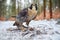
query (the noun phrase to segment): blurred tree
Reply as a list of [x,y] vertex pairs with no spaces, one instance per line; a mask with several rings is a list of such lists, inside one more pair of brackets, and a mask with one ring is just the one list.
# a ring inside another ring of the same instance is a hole
[[44,4],[43,2],[44,8],[44,20],[46,16],[46,14],[45,16],[46,12],[46,0],[43,0]]
[[36,1],[38,8],[38,13],[39,15],[41,11],[40,7],[41,9],[40,0],[38,0]]
[[52,0],[52,5],[53,9],[56,9],[58,7],[60,10],[60,0]]
[[57,5],[60,10],[60,0],[57,0]]
[[[44,8],[44,18],[46,15],[45,15],[45,12],[46,12],[46,6],[48,6],[48,9],[50,10],[50,18],[52,18],[52,11],[57,8],[60,10],[60,0],[10,0],[10,4],[8,5],[6,3],[7,0],[2,0],[2,1],[0,1],[0,16],[6,16],[6,17],[10,17],[10,16],[16,16],[18,12],[19,14],[20,10],[22,10],[22,9],[30,6],[30,4],[35,3],[35,4],[38,4],[38,12],[40,14]],[[43,1],[43,3],[40,2]],[[16,2],[18,2],[16,3]],[[16,6],[17,5],[17,7]],[[43,7],[44,6],[44,7]],[[53,10],[52,9],[53,9]]]
[[29,0],[27,0],[27,6],[28,8],[30,4]]
[[11,8],[11,13],[12,11],[11,16],[16,16],[16,0],[11,0],[12,5]]
[[52,0],[49,0],[50,6],[49,6],[50,18],[52,18]]
[[15,5],[19,5],[17,7],[17,13],[19,13],[21,11],[22,7],[23,3],[22,5],[22,0],[17,0],[17,4]]
[[0,3],[0,17],[3,16],[5,16],[6,12],[6,4],[5,6],[6,0],[1,0]]
[[18,9],[18,13],[19,11],[19,1],[17,1]]
[[[12,16],[16,16],[16,0],[9,0],[11,1],[5,5],[7,5],[7,7],[6,10],[7,8],[6,17],[7,19]],[[6,1],[8,2],[8,0]]]
[[57,4],[57,0],[52,0],[52,5],[53,11],[55,9]]

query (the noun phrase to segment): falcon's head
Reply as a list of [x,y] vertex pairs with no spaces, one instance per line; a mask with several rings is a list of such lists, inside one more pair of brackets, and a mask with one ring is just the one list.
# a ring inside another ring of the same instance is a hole
[[33,10],[31,9],[37,10],[37,4],[30,4],[32,5],[28,8],[30,9]]

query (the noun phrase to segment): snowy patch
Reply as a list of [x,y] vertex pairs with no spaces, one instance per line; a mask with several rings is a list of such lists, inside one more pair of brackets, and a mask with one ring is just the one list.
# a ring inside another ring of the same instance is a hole
[[[16,31],[8,31],[5,29],[12,28],[16,28],[16,26],[13,26],[13,23],[16,21],[0,21],[0,40],[60,40],[60,25],[55,24],[57,23],[57,21],[52,19],[50,20],[41,20],[37,21],[33,20],[29,23],[29,27],[35,28],[34,29],[34,31],[31,31],[27,30],[26,32],[18,31],[20,30]],[[25,24],[24,23],[24,25],[25,25]]]

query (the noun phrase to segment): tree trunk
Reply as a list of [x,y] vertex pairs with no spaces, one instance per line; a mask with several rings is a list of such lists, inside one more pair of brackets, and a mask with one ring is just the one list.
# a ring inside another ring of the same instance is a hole
[[44,4],[43,2],[44,8],[44,20],[46,16],[46,14],[45,16],[46,12],[46,0],[43,0]]
[[50,5],[49,9],[51,10],[49,10],[50,14],[50,20],[52,17],[52,0],[49,0]]

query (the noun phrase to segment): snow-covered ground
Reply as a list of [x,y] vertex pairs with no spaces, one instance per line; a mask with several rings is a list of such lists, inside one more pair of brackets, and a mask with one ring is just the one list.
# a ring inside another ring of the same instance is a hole
[[34,29],[34,31],[29,31],[29,30],[25,32],[19,31],[20,30],[14,31],[7,31],[8,28],[16,28],[16,26],[13,26],[13,23],[16,21],[0,21],[0,40],[60,40],[60,25],[55,23],[57,23],[57,21],[52,19],[51,20],[47,21],[49,20],[42,20],[36,21],[32,20],[29,25],[29,27],[35,28]]

